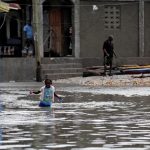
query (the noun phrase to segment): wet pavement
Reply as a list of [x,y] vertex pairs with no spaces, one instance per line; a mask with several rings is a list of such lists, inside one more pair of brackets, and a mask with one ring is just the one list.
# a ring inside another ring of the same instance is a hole
[[62,95],[64,100],[61,104],[56,100],[52,107],[52,108],[38,108],[39,99],[39,95],[29,95],[29,91],[32,89],[38,89],[44,84],[35,82],[25,83],[0,83],[0,149],[5,150],[47,150],[51,149],[56,150],[119,150],[150,150],[150,87],[97,87],[63,84],[56,84],[56,89],[58,94]]

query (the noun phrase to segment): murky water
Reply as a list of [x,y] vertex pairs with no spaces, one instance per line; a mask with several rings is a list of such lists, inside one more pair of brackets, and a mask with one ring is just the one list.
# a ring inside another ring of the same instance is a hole
[[24,88],[7,88],[0,89],[0,149],[4,150],[8,149],[15,150],[47,150],[51,149],[56,150],[113,150],[150,150],[150,88],[112,88],[100,88],[80,87],[74,86],[76,87],[57,87],[58,93],[64,96],[64,102],[62,103],[57,102],[53,104],[52,108],[38,108],[38,95],[28,95],[29,91]]

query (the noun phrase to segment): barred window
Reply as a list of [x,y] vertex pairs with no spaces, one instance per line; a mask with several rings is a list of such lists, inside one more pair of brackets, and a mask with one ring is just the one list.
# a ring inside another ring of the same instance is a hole
[[118,6],[115,5],[111,6],[108,6],[108,5],[104,7],[104,23],[105,29],[120,29],[120,6],[116,5]]

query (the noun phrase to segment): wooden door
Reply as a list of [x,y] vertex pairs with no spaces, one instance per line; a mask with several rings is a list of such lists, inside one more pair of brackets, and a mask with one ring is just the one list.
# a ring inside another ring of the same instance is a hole
[[57,8],[54,8],[50,10],[50,16],[49,14],[50,18],[49,16],[50,20],[49,18],[50,24],[50,26],[51,36],[52,34],[51,38],[50,43],[51,41],[50,45],[51,43],[51,49],[55,52],[61,56],[62,56],[62,34],[61,19],[61,9]]

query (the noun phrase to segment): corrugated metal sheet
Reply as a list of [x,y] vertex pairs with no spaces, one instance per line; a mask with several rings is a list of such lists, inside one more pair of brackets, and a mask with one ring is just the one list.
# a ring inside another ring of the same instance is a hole
[[17,10],[22,8],[18,5],[20,4],[14,3],[8,3],[0,1],[0,12],[9,12],[10,9]]
[[21,9],[20,5],[16,3],[9,3],[10,10],[11,9],[12,9],[16,10]]
[[0,12],[9,12],[10,8],[8,3],[2,2],[0,0]]

